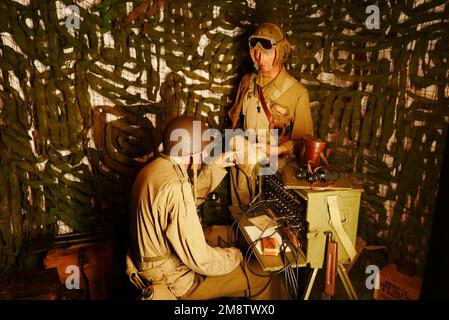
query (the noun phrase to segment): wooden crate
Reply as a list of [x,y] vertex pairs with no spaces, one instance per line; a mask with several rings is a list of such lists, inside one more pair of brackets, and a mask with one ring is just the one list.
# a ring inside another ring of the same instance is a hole
[[379,300],[418,300],[420,295],[422,279],[416,275],[412,277],[399,272],[395,264],[390,264],[380,270],[379,274],[380,278],[380,288],[374,290],[374,299]]

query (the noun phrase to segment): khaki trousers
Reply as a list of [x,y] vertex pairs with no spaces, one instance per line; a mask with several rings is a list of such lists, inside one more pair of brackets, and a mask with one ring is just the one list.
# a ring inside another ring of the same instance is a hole
[[[244,297],[255,300],[284,300],[288,299],[281,276],[270,277],[270,273],[262,271],[259,263],[256,259],[252,259],[249,264],[251,271],[249,270],[247,265],[243,261],[242,265],[234,269],[231,273],[220,276],[205,276],[196,274],[194,283],[187,293],[178,299],[187,300],[198,300],[213,299],[225,297]],[[261,275],[265,275],[265,277],[254,274],[254,271]]]
[[[224,297],[244,297],[257,300],[283,300],[288,298],[284,285],[282,275],[273,276],[271,273],[263,271],[258,261],[254,257],[247,265],[244,261],[229,274],[218,276],[207,276],[196,274],[195,279],[193,284],[186,294],[179,298],[185,300],[197,300],[214,299]],[[226,243],[232,245],[235,243],[230,226],[213,226],[205,229],[206,240],[210,245],[227,246],[222,244]]]

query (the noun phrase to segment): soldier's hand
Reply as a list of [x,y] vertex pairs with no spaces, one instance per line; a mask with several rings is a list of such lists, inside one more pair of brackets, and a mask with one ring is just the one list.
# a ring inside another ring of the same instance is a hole
[[229,151],[224,153],[223,153],[213,158],[211,164],[213,164],[219,167],[223,168],[230,167],[235,165],[234,160],[235,162],[235,152],[233,151]]
[[269,144],[267,144],[257,143],[256,146],[259,150],[263,151],[268,156],[272,154],[276,154],[280,156],[288,153],[288,149],[283,145],[276,146],[272,146]]

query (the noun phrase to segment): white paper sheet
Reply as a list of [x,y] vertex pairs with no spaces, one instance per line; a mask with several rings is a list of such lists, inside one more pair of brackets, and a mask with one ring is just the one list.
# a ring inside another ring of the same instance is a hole
[[273,230],[279,225],[273,219],[268,216],[264,214],[265,215],[261,215],[254,217],[248,219],[250,222],[261,230],[268,230],[273,229]]
[[[282,239],[280,235],[277,231],[273,234],[274,230],[267,230],[262,234],[261,230],[255,226],[245,226],[244,228],[245,230],[248,234],[250,238],[253,242],[259,239],[259,241],[257,241],[256,247],[258,251],[259,254],[262,254],[262,250],[260,238],[270,236],[274,237],[279,245],[282,243]],[[288,247],[287,246],[286,251],[286,252],[290,252],[292,250]]]

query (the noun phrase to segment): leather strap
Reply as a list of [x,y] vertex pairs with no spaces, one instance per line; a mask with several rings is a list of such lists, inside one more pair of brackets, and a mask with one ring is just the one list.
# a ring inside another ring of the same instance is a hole
[[232,125],[232,129],[236,129],[241,114],[243,103],[244,98],[250,86],[251,82],[253,82],[255,78],[255,74],[248,74],[243,77],[239,87],[238,94],[236,98],[236,102],[228,112],[228,115],[231,120]]
[[334,227],[340,240],[350,259],[350,261],[353,261],[356,254],[356,250],[354,245],[346,232],[343,227],[341,223],[341,217],[339,207],[338,208],[337,196],[328,196],[327,199],[331,221],[331,223]]
[[265,101],[262,90],[262,87],[258,85],[257,86],[259,99],[262,105],[264,112],[267,117],[268,120],[271,121],[271,113],[268,108]]

